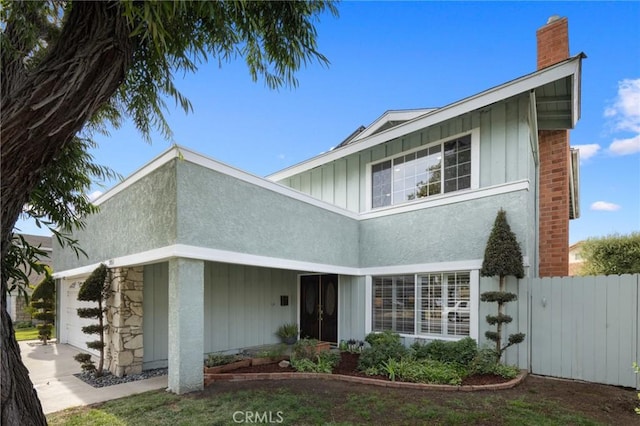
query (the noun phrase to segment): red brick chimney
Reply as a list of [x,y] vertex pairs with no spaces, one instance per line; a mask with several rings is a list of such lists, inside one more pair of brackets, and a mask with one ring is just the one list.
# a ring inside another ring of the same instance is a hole
[[[569,228],[569,206],[570,202],[569,187],[570,159],[569,136],[568,130],[540,130],[538,134],[539,138],[539,156],[540,160],[539,173],[539,268],[538,273],[540,277],[568,276]],[[537,31],[537,68],[541,69],[555,64],[569,58],[568,25],[567,18],[552,16],[545,25]]]

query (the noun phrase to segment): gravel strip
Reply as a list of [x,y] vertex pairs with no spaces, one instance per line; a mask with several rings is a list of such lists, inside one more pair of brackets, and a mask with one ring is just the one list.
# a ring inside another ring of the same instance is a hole
[[118,377],[108,372],[104,373],[102,377],[96,377],[94,373],[86,373],[86,372],[74,374],[74,376],[95,388],[99,388],[146,379],[159,376],[163,376],[168,374],[168,368],[160,368],[158,369],[146,370],[139,374]]

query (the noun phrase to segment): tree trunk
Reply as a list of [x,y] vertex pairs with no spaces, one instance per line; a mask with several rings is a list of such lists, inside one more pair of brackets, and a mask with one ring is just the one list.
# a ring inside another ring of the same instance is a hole
[[[497,324],[497,330],[498,338],[496,342],[496,351],[498,359],[498,362],[500,362],[502,354],[502,348],[501,344],[502,340],[502,322],[499,321]],[[506,277],[501,275],[499,278],[499,291],[504,294],[506,285],[505,286]],[[498,317],[502,317],[504,310],[504,303],[500,301],[498,304]]]
[[[74,2],[56,44],[50,47],[46,57],[33,69],[3,68],[2,83],[2,98],[0,104],[1,162],[1,253],[3,260],[9,248],[12,232],[23,206],[28,202],[30,194],[39,182],[42,172],[61,149],[110,98],[121,84],[131,63],[134,42],[129,36],[130,30],[116,2]],[[7,425],[47,424],[42,409],[22,361],[6,306],[7,280],[2,276],[1,336],[2,368],[1,373],[1,411],[0,424]]]

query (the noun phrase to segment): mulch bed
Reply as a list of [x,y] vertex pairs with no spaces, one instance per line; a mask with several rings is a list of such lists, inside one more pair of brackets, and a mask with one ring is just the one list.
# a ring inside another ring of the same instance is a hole
[[[367,375],[357,369],[359,357],[358,353],[341,352],[340,361],[333,370],[333,374],[362,377],[389,381],[388,377],[383,375],[373,376]],[[276,363],[253,366],[243,367],[233,370],[232,373],[272,373],[293,372],[297,371],[292,366],[281,367]],[[499,376],[491,375],[476,375],[470,376],[463,379],[462,385],[483,385],[504,383],[510,380]]]

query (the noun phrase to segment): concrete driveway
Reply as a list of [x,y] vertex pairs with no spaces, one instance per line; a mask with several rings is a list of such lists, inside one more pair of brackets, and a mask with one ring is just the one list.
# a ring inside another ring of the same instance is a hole
[[77,406],[81,406],[106,401],[152,390],[167,388],[168,378],[164,376],[100,388],[94,388],[72,375],[81,372],[80,364],[72,358],[80,351],[69,345],[53,343],[43,346],[37,341],[19,342],[23,362],[29,371],[31,380],[37,392],[45,414],[50,413]]

